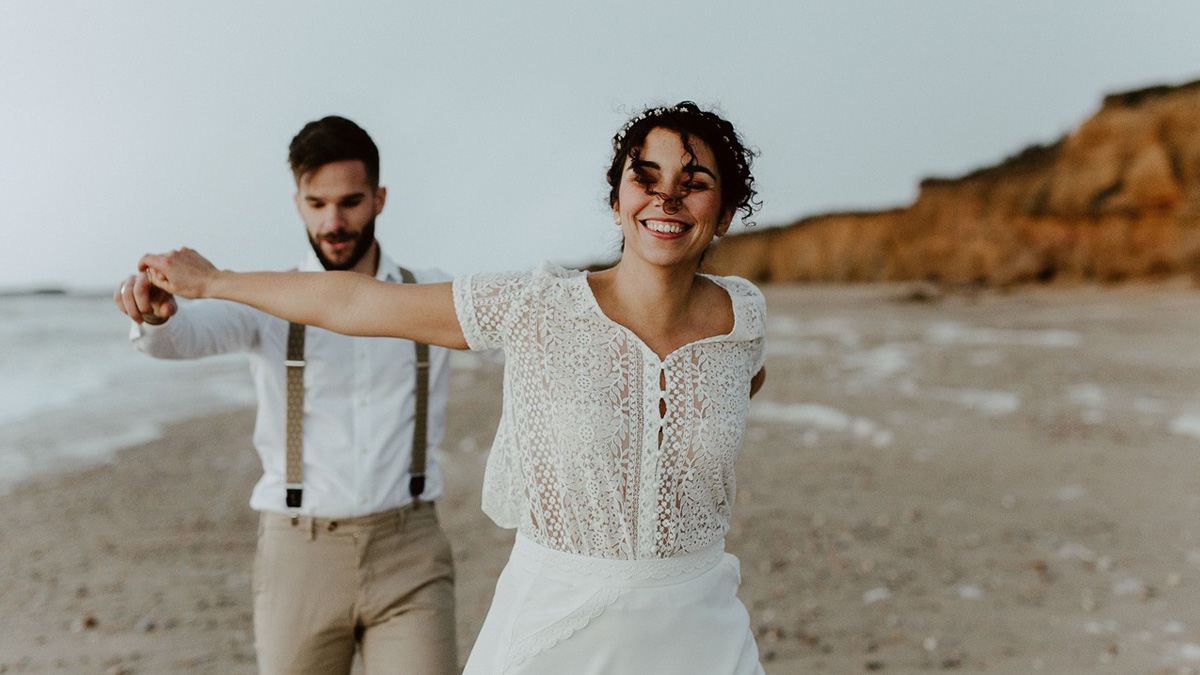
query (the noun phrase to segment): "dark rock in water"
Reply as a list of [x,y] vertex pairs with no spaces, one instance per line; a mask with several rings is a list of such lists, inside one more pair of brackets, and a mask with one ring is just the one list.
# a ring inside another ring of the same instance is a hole
[[44,288],[22,289],[0,289],[0,297],[46,296],[64,296],[69,293],[66,289],[58,287],[46,287]]

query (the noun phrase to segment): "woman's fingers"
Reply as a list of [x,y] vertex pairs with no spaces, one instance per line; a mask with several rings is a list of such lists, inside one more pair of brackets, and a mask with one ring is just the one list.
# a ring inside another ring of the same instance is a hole
[[210,262],[194,250],[183,248],[164,254],[146,254],[139,260],[139,268],[156,287],[168,293],[185,297],[198,297],[203,291],[205,285],[216,269]]

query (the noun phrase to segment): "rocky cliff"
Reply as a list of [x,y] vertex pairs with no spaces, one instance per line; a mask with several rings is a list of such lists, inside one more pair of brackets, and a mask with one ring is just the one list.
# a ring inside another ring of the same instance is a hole
[[1002,162],[958,178],[923,180],[916,202],[905,208],[882,211],[826,214],[804,218],[794,224],[727,236],[710,250],[705,268],[717,273],[742,275],[757,281],[784,282],[808,281],[837,282],[917,280],[1000,286],[1061,279],[1116,281],[1198,273],[1200,264],[1200,81],[1174,86],[1162,86],[1108,95],[1098,111],[1077,129],[1053,144],[1028,148]]

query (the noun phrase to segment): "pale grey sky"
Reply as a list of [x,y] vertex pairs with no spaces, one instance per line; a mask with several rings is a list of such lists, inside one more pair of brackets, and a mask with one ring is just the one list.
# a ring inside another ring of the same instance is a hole
[[365,127],[380,145],[389,200],[377,232],[386,249],[403,264],[449,270],[527,268],[544,259],[579,265],[613,253],[617,238],[604,199],[609,140],[633,109],[687,99],[718,105],[762,154],[755,167],[765,207],[756,219],[762,228],[827,210],[889,207],[910,202],[922,176],[959,174],[1000,159],[1032,142],[1051,141],[1093,113],[1105,92],[1200,78],[1200,4],[1191,0],[975,0],[694,2],[320,2],[304,1],[175,3],[0,0],[0,215],[7,255],[0,269],[0,288],[55,285],[112,288],[143,252],[191,245],[233,270],[287,268],[299,262],[307,246],[292,204],[286,145],[304,122],[329,114],[347,115]]

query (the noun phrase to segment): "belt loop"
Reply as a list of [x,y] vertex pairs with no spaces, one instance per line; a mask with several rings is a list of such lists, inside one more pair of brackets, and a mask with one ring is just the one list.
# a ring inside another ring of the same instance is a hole
[[410,509],[407,505],[406,507],[400,508],[397,513],[398,525],[398,529],[401,534],[405,532]]
[[311,541],[315,540],[316,534],[316,517],[308,517],[309,533],[310,542]]

